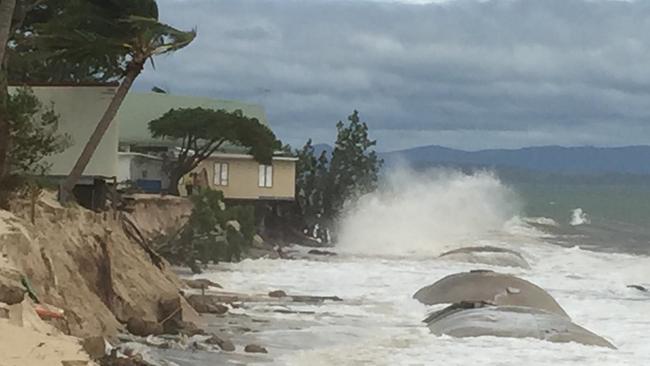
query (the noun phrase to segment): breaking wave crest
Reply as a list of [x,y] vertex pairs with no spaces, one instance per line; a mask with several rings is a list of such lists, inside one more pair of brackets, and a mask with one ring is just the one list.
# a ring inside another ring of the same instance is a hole
[[589,217],[586,212],[584,212],[582,208],[577,208],[573,210],[572,210],[571,214],[570,225],[575,226],[577,226],[585,224],[590,224],[591,222],[590,218]]
[[398,256],[413,255],[437,255],[449,249],[470,245],[488,233],[503,230],[505,224],[519,212],[521,207],[518,197],[513,190],[506,186],[492,173],[483,171],[470,174],[465,174],[457,171],[440,169],[418,172],[405,168],[394,169],[383,180],[380,189],[363,197],[354,207],[350,209],[340,222],[338,250],[353,254]]

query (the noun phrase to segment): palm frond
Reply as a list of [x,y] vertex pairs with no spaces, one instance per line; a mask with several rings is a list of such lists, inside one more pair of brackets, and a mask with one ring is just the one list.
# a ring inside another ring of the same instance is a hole
[[178,50],[187,46],[196,38],[196,29],[189,31],[182,31],[163,23],[153,18],[142,17],[138,16],[131,16],[121,21],[130,25],[134,31],[133,34],[137,34],[144,44],[140,46],[147,49],[149,57],[158,55]]

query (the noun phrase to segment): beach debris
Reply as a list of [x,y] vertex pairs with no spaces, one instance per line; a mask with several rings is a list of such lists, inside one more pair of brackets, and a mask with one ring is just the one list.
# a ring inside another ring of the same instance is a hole
[[22,275],[21,278],[21,283],[24,287],[25,288],[28,295],[34,302],[34,303],[39,304],[40,302],[37,296],[36,295],[35,291],[32,286],[30,281],[26,276]]
[[64,319],[64,310],[56,307],[52,305],[40,303],[34,305],[34,309],[41,319],[45,320],[58,319]]
[[315,304],[321,303],[327,301],[334,301],[339,302],[344,300],[337,296],[324,296],[302,295],[290,295],[293,302],[297,302]]
[[206,289],[210,287],[220,288],[224,288],[219,284],[217,283],[207,279],[201,278],[197,279],[188,279],[184,281],[187,286],[188,287],[194,289]]
[[648,288],[645,287],[640,285],[628,285],[627,287],[629,288],[638,290],[644,292],[649,292]]
[[110,354],[105,356],[98,360],[101,366],[153,366],[152,364],[145,361],[142,355],[132,353],[120,355],[117,349],[113,349]]
[[250,344],[246,346],[245,345],[244,351],[248,353],[268,353],[268,351],[264,347],[254,344]]

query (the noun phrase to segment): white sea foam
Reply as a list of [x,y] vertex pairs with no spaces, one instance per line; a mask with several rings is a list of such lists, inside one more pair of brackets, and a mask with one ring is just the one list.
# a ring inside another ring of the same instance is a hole
[[582,208],[577,208],[573,210],[572,209],[571,214],[570,225],[575,226],[577,226],[591,223],[591,221],[589,217],[586,212],[584,212]]
[[263,331],[255,333],[253,341],[269,347],[275,365],[454,365],[483,364],[547,366],[568,365],[644,365],[650,363],[650,350],[646,345],[646,334],[650,324],[647,314],[650,309],[650,298],[641,292],[626,288],[627,284],[641,282],[650,278],[650,258],[627,255],[596,253],[574,248],[562,248],[547,244],[527,244],[524,238],[518,238],[535,263],[531,271],[509,268],[508,272],[523,277],[548,290],[577,323],[605,337],[617,346],[617,350],[571,344],[559,344],[530,339],[484,337],[460,339],[433,336],[421,322],[428,309],[410,297],[416,290],[452,273],[474,269],[473,265],[432,259],[420,260],[412,258],[364,258],[344,255],[326,262],[298,260],[279,262],[272,260],[248,260],[238,264],[220,264],[224,271],[210,274],[228,289],[263,293],[273,289],[283,289],[289,293],[337,295],[344,299],[343,303],[330,302],[319,306],[301,307],[293,310],[311,310],[314,314],[291,315],[270,313],[262,308],[249,308],[246,312],[257,319],[273,321],[302,321],[313,322],[308,328]]
[[449,170],[432,170],[422,173],[403,168],[393,170],[383,181],[379,190],[362,198],[359,203],[346,214],[339,228],[339,240],[338,249],[347,253],[370,255],[435,255],[449,249],[465,245],[484,236],[488,233],[503,230],[504,225],[519,211],[520,206],[518,196],[501,182],[496,176],[488,172],[478,172],[471,175]]
[[[245,313],[269,324],[285,323],[293,326],[275,326],[247,335],[246,341],[266,345],[275,365],[464,365],[471,364],[512,366],[603,365],[650,365],[650,350],[647,346],[647,333],[650,328],[650,295],[626,287],[630,284],[648,284],[650,280],[650,257],[590,252],[577,247],[565,248],[544,242],[546,235],[516,215],[519,205],[515,194],[487,172],[470,175],[440,171],[421,174],[405,171],[391,175],[381,191],[365,198],[355,211],[350,212],[342,227],[343,254],[320,261],[294,260],[289,261],[257,260],[219,264],[216,271],[204,275],[222,284],[228,290],[259,293],[280,289],[292,294],[337,295],[345,301],[295,307],[289,304],[294,310],[309,310],[314,314],[279,314],[270,312],[262,305],[249,304]],[[429,309],[411,298],[415,291],[449,274],[475,269],[475,265],[438,259],[430,254],[458,244],[511,246],[523,253],[533,269],[481,266],[523,277],[547,290],[569,314],[576,323],[603,336],[617,346],[618,350],[585,346],[572,343],[560,344],[531,339],[484,337],[459,339],[433,336],[421,321]],[[587,218],[580,209],[578,216],[584,224]]]
[[558,227],[559,225],[554,219],[545,217],[527,217],[523,219],[524,221],[530,224],[549,226],[554,227]]

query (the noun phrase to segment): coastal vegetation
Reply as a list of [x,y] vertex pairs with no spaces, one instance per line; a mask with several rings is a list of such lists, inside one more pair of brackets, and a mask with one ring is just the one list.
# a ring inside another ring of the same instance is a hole
[[326,151],[316,152],[311,139],[300,149],[295,152],[298,157],[296,182],[297,208],[302,220],[302,224],[309,235],[327,243],[333,241],[335,234],[334,230],[336,221],[344,211],[363,195],[373,191],[377,188],[379,172],[383,162],[374,150],[377,140],[370,140],[368,132],[368,125],[360,119],[359,112],[355,110],[348,118],[347,125],[340,121],[336,124],[337,132],[337,138],[330,158]]
[[63,185],[60,199],[66,201],[114,118],[127,93],[147,62],[153,63],[153,57],[175,51],[189,45],[196,36],[196,31],[181,31],[158,21],[158,7],[154,0],[133,1],[125,0],[99,1],[95,0],[75,1],[3,0],[0,4],[4,16],[0,16],[0,97],[0,182],[6,181],[10,173],[8,167],[12,165],[9,149],[16,134],[10,122],[8,83],[9,79],[25,82],[36,80],[53,82],[108,81],[119,82],[119,87]]
[[157,252],[173,264],[187,266],[197,273],[201,271],[200,264],[206,264],[212,262],[240,260],[245,250],[251,246],[256,232],[254,210],[252,206],[239,205],[226,208],[222,192],[213,190],[205,190],[191,197],[193,205],[191,214],[186,223],[176,232],[169,236],[162,236],[155,241],[154,248]]
[[226,143],[240,146],[246,148],[253,157],[262,164],[270,164],[274,153],[281,145],[271,130],[262,124],[255,118],[250,118],[244,115],[241,110],[230,112],[222,110],[200,108],[191,108],[172,109],[159,118],[149,123],[149,128],[153,137],[171,139],[179,142],[179,152],[168,159],[165,169],[169,173],[170,194],[178,195],[178,184],[181,178],[193,170],[203,161],[214,153]]

